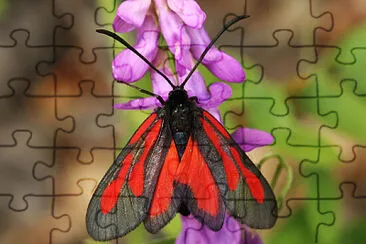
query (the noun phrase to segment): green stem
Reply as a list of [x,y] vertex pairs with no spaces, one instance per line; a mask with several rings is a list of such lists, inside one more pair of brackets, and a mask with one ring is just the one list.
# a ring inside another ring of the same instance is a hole
[[258,164],[258,169],[262,169],[261,168],[266,161],[272,158],[276,158],[279,164],[278,165],[275,172],[271,182],[271,187],[274,189],[277,184],[279,176],[283,168],[287,171],[287,180],[285,185],[281,192],[277,198],[278,204],[278,208],[281,209],[283,200],[287,194],[290,189],[293,179],[293,174],[292,170],[283,160],[279,155],[266,155]]

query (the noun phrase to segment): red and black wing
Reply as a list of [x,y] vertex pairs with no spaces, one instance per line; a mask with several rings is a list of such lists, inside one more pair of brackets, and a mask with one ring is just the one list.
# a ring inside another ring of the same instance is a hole
[[[275,224],[277,217],[277,203],[273,192],[270,186],[258,169],[238,145],[234,141],[224,127],[210,114],[202,109],[202,113],[194,116],[194,126],[191,139],[192,143],[192,147],[187,146],[186,151],[191,150],[198,155],[197,159],[201,169],[200,173],[198,178],[192,180],[191,184],[198,184],[203,181],[208,185],[207,192],[212,200],[208,201],[209,208],[199,206],[200,201],[205,202],[205,200],[197,199],[197,196],[193,197],[198,204],[189,203],[188,208],[196,216],[204,219],[204,224],[208,225],[211,229],[217,229],[217,226],[220,222],[218,218],[223,216],[221,204],[222,200],[229,214],[250,227],[259,229],[270,228]],[[196,167],[195,160],[191,160],[191,167]],[[216,196],[218,190],[220,193],[221,197]],[[202,180],[202,177],[210,179]]]
[[213,174],[211,168],[216,167],[214,164],[221,165],[219,161],[214,162],[207,159],[211,150],[210,145],[202,145],[196,137],[202,133],[194,124],[195,129],[192,132],[188,140],[185,151],[179,164],[176,172],[175,183],[175,196],[180,199],[181,199],[191,213],[201,222],[213,230],[220,230],[223,224],[225,213],[225,206],[222,200],[219,187]]
[[[164,198],[168,189],[162,184],[156,184],[161,181],[168,181],[164,177],[169,176],[169,170],[165,163],[170,157],[175,157],[171,146],[173,142],[168,123],[161,114],[163,109],[150,115],[137,130],[105,175],[98,186],[89,204],[86,217],[87,229],[90,235],[96,240],[108,240],[123,236],[135,228],[143,221],[148,218],[150,222],[156,224],[149,229],[160,229],[167,223],[164,219],[168,216],[174,216],[176,209],[170,207],[170,211],[166,206],[175,203],[171,201],[162,201],[158,198]],[[157,194],[153,195],[156,190]]]

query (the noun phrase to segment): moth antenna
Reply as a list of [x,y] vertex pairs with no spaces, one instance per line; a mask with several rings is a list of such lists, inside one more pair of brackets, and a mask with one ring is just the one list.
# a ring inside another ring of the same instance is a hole
[[162,105],[166,104],[165,103],[164,99],[159,95],[146,90],[136,86],[123,81],[118,81],[116,82],[124,84],[141,92],[142,93],[152,96],[157,98]]
[[106,35],[113,38],[121,43],[129,49],[139,57],[147,64],[149,65],[149,67],[155,71],[163,77],[169,84],[173,89],[176,87],[169,79],[167,76],[155,67],[141,54],[132,46],[126,41],[123,38],[112,32],[104,29],[97,29],[96,32]]
[[203,53],[201,55],[197,62],[180,86],[182,89],[194,72],[201,63],[208,52],[209,50],[220,37],[224,32],[234,24],[243,19],[250,17],[249,15],[240,15],[242,16],[238,16],[231,20],[226,24],[224,26],[220,32],[216,35],[205,49]]

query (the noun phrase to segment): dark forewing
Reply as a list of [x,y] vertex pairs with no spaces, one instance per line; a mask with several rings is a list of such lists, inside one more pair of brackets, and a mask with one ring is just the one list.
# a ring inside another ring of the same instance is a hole
[[161,168],[172,140],[168,124],[164,119],[164,110],[160,110],[150,115],[134,134],[127,145],[121,152],[99,184],[89,204],[86,219],[88,233],[96,240],[110,240],[124,235],[138,226],[147,216]]
[[[158,232],[161,228],[167,224],[176,214],[181,202],[180,196],[176,194],[175,189],[174,182],[176,171],[179,165],[179,159],[177,149],[175,144],[172,139],[166,154],[164,160],[156,185],[151,204],[149,210],[148,214],[144,222],[145,227],[149,232],[154,233]],[[171,133],[169,129],[166,133]]]
[[202,112],[195,116],[194,140],[199,144],[204,158],[220,190],[221,195],[229,214],[250,227],[255,228],[270,228],[275,224],[277,217],[277,206],[274,194],[270,186],[258,169],[248,157],[242,149],[237,145],[223,126],[211,115],[206,111],[202,110]]

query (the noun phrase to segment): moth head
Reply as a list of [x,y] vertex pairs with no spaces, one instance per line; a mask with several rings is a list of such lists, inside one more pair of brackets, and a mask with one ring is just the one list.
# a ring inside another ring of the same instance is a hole
[[182,102],[187,101],[188,97],[187,91],[185,90],[184,89],[184,88],[177,86],[170,92],[169,91],[169,96],[168,100],[173,101],[175,101],[179,103]]

